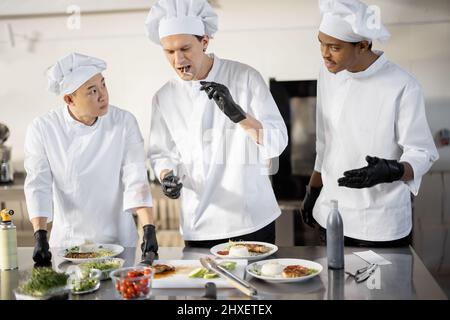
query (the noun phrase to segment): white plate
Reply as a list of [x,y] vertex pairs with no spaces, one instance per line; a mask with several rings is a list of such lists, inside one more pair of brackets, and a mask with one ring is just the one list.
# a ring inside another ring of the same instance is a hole
[[[264,280],[268,282],[279,283],[300,282],[305,281],[319,275],[323,268],[321,264],[309,260],[297,259],[290,259],[286,258],[284,259],[272,259],[260,261],[249,264],[246,268],[246,272],[252,276],[259,279]],[[283,266],[294,265],[300,265],[309,268],[315,269],[319,272],[306,276],[293,278],[283,278],[281,274],[273,277],[255,274],[253,270],[255,266],[260,267],[268,262],[277,262]]]
[[66,250],[71,248],[65,248],[58,251],[57,254],[59,257],[67,261],[73,262],[74,263],[78,263],[94,261],[117,256],[118,255],[124,251],[124,249],[122,246],[115,244],[95,244],[93,245],[92,246],[92,250],[104,249],[112,251],[113,252],[109,255],[100,257],[92,258],[66,258],[65,256],[67,252],[66,251]]
[[210,251],[213,255],[219,258],[226,259],[245,259],[251,261],[265,258],[275,253],[278,249],[276,245],[269,243],[253,241],[237,241],[236,244],[240,243],[245,244],[256,244],[263,245],[272,249],[269,252],[261,254],[255,253],[251,253],[247,256],[244,257],[227,255],[221,255],[216,252],[221,251],[222,251],[227,248],[228,248],[230,243],[228,242],[217,245],[211,248]]

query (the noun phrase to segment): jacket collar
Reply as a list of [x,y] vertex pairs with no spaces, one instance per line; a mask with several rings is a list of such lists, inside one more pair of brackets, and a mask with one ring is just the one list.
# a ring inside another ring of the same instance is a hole
[[63,108],[63,112],[64,118],[67,124],[70,129],[87,130],[87,131],[92,130],[93,130],[98,127],[99,122],[101,121],[101,117],[98,117],[94,124],[92,126],[88,126],[76,120],[70,115],[69,108],[66,104],[65,106],[61,107]]
[[388,61],[386,57],[385,56],[384,52],[377,50],[373,52],[378,55],[378,59],[373,62],[366,70],[359,72],[350,72],[347,70],[342,71],[342,75],[347,78],[347,77],[357,79],[366,78],[371,76],[378,72]]

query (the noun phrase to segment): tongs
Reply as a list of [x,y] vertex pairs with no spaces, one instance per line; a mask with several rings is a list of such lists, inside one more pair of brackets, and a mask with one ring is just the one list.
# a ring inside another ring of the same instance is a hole
[[238,277],[221,266],[213,259],[209,257],[199,258],[203,267],[222,276],[236,288],[245,294],[249,296],[253,297],[257,295],[257,290],[251,284],[244,280]]
[[347,271],[345,271],[345,273],[353,277],[354,277],[355,281],[358,283],[362,282],[369,278],[374,272],[378,266],[377,264],[371,264],[367,266],[357,270],[355,273],[356,274],[353,274]]

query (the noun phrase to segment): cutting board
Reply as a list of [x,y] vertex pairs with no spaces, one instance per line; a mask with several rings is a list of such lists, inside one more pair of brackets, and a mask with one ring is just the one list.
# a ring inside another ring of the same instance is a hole
[[[233,288],[233,286],[228,283],[228,281],[220,276],[212,279],[194,278],[189,278],[188,275],[191,271],[199,267],[202,267],[199,260],[155,260],[152,265],[161,264],[167,264],[175,267],[175,272],[155,276],[153,280],[152,287],[157,289],[162,288],[204,288],[206,283],[210,282],[214,282],[217,288]],[[236,268],[231,272],[242,279],[244,278],[245,272],[245,268],[248,262],[244,259],[237,260],[231,260],[236,262]]]

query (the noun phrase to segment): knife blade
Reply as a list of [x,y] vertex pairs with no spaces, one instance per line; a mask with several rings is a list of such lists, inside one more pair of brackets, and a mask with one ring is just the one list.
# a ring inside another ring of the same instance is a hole
[[147,252],[142,259],[138,264],[138,266],[150,266],[152,265],[154,260],[155,260],[156,255],[155,252],[151,251],[149,252]]

